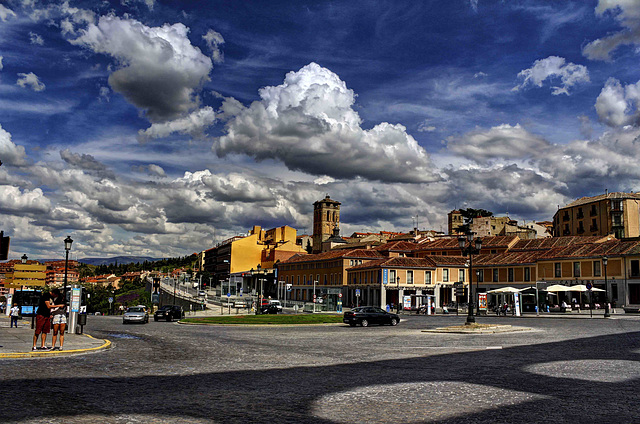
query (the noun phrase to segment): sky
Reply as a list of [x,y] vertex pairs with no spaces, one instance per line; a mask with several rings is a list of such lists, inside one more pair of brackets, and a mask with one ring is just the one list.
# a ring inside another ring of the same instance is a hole
[[265,229],[288,225],[303,233],[312,233],[313,202],[328,196],[341,202],[341,233],[412,230],[413,226],[447,232],[447,212],[457,208],[481,208],[522,221],[550,221],[558,207],[584,196],[640,190],[640,2],[636,0],[572,0],[277,1],[189,1],[133,0],[76,1],[0,0],[0,230],[12,238],[10,258],[63,258],[65,236],[73,237],[72,257],[149,256],[158,258],[180,256],[202,251],[257,224]]

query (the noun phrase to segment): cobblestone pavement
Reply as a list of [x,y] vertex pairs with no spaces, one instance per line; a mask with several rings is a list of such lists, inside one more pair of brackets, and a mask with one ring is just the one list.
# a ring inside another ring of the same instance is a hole
[[424,423],[598,422],[603,423],[640,423],[638,396],[640,389],[640,318],[621,315],[611,319],[554,319],[480,318],[478,322],[530,327],[531,331],[477,335],[425,333],[420,330],[464,323],[465,317],[407,317],[396,327],[353,328],[341,325],[283,327],[273,326],[190,326],[161,322],[123,326],[119,317],[92,317],[85,330],[93,336],[112,340],[112,349],[85,355],[53,358],[7,359],[0,361],[0,422],[17,423]]

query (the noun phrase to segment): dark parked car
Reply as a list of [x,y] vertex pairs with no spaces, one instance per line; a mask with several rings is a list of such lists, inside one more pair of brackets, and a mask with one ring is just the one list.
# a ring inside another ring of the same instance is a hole
[[154,317],[154,321],[164,320],[168,321],[172,321],[176,319],[180,319],[184,318],[184,312],[182,306],[176,305],[165,305],[160,308],[155,312]]
[[389,324],[393,326],[397,325],[400,321],[400,317],[396,314],[387,312],[381,308],[369,306],[355,307],[350,311],[344,313],[343,318],[343,322],[352,326],[359,325],[366,327],[371,324],[378,324],[380,325]]
[[274,304],[268,304],[270,305],[266,305],[261,308],[261,313],[264,314],[278,314],[280,310],[281,309],[277,307],[279,306]]

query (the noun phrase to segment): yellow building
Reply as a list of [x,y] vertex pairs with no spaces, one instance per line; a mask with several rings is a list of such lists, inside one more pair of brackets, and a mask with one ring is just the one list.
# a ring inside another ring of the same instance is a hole
[[[262,273],[268,281],[266,295],[276,295],[274,288],[274,276],[273,269],[276,262],[285,260],[296,254],[306,254],[305,248],[296,244],[297,232],[294,228],[287,226],[278,227],[268,230],[262,230],[260,226],[254,226],[247,236],[236,236],[224,241],[215,247],[204,252],[204,270],[211,274],[214,286],[219,286],[221,291],[235,295],[241,286],[244,292],[255,290],[258,277],[250,275],[252,270],[257,271],[259,267]],[[233,279],[233,287],[222,290],[221,282],[228,282]],[[243,277],[243,273],[250,274]]]
[[7,273],[5,279],[5,287],[10,288],[19,289],[25,287],[44,287],[46,283],[46,265],[31,261],[31,263],[15,263],[14,265],[13,272]]
[[594,236],[612,234],[618,239],[636,237],[640,237],[640,194],[616,192],[590,197],[583,197],[559,209],[553,217],[554,236]]

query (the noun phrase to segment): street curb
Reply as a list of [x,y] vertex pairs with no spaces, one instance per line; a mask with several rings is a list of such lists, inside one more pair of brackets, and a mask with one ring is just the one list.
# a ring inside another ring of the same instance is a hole
[[96,340],[101,340],[104,342],[103,345],[91,348],[79,349],[66,350],[58,351],[36,351],[9,353],[0,353],[0,359],[9,358],[26,358],[41,357],[60,356],[70,354],[75,354],[84,353],[101,350],[108,349],[111,347],[111,342],[107,339],[97,339],[90,335],[85,334],[83,335]]

